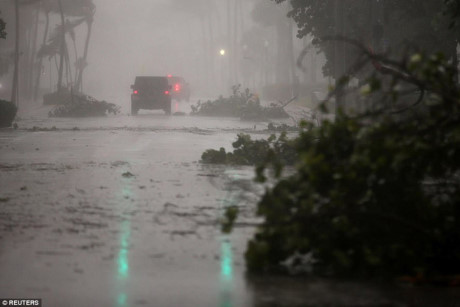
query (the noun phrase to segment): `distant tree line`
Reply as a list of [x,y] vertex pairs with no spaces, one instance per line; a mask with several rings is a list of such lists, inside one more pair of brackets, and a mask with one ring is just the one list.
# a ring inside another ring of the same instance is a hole
[[[21,0],[15,1],[2,2],[1,7],[4,11],[8,11],[9,15],[19,21],[20,27],[10,27],[9,32],[15,34],[9,40],[9,44],[0,46],[1,56],[9,65],[1,65],[0,75],[5,75],[9,70],[9,66],[14,64],[14,58],[18,56],[19,62],[15,70],[18,76],[13,78],[13,92],[17,91],[18,85],[21,89],[21,95],[26,99],[37,99],[41,87],[44,68],[43,59],[47,58],[56,68],[57,75],[56,90],[60,91],[63,87],[72,88],[76,91],[82,91],[83,72],[87,64],[87,59],[95,6],[91,0]],[[83,52],[79,52],[76,47],[76,41],[75,28],[82,24],[87,24],[87,33]],[[58,18],[53,30],[52,20],[49,15],[55,14]],[[70,59],[69,44],[74,54],[74,59]],[[13,47],[15,35],[19,41],[17,47]],[[14,10],[16,5],[18,9]]]

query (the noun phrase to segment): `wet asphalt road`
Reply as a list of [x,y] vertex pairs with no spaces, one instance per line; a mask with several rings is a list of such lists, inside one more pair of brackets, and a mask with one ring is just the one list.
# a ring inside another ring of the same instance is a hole
[[[254,206],[261,188],[252,183],[253,171],[251,167],[229,167],[205,165],[199,162],[201,154],[206,149],[224,147],[229,150],[238,132],[252,133],[256,137],[267,137],[266,123],[243,122],[237,119],[182,116],[166,116],[161,112],[145,112],[135,117],[124,114],[104,118],[60,119],[47,119],[45,109],[40,108],[34,113],[25,114],[18,120],[19,130],[1,129],[0,135],[0,297],[42,298],[45,306],[331,306],[408,306],[420,299],[418,306],[429,306],[440,295],[436,289],[427,294],[423,291],[408,289],[395,291],[360,283],[345,282],[299,281],[277,277],[245,278],[243,254],[247,240],[254,232],[253,225],[259,222],[254,216]],[[219,229],[219,219],[227,205],[241,205],[243,214],[239,225],[231,235],[222,235]],[[189,112],[189,104],[174,104],[173,111]],[[440,294],[455,296],[456,290],[448,289]]]

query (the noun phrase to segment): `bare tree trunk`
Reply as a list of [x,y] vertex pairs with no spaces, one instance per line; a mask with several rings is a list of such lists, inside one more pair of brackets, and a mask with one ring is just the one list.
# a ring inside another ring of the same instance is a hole
[[37,4],[35,20],[35,26],[33,39],[31,59],[32,68],[32,72],[30,75],[28,83],[28,92],[29,97],[34,99],[35,101],[35,89],[34,78],[35,76],[39,76],[41,72],[39,67],[38,66],[38,62],[36,62],[38,33],[40,11],[42,3],[40,2],[41,3]]
[[65,61],[66,77],[66,81],[67,87],[71,86],[71,88],[73,87],[73,83],[71,67],[70,60],[69,51],[66,43],[65,45]]
[[233,62],[233,82],[235,86],[238,82],[238,55],[239,51],[238,44],[238,4],[237,0],[234,0],[234,4],[233,11],[234,15],[233,21],[234,19],[233,32],[233,48],[232,46],[233,52],[232,56]]
[[[38,64],[38,71],[36,76],[34,94],[34,100],[38,99],[37,98],[40,85],[40,82],[42,74],[42,57],[40,57]],[[46,43],[47,37],[48,36],[49,24],[49,11],[46,11],[45,15],[46,17],[45,31],[44,33],[42,45],[43,47]]]
[[34,90],[33,87],[33,82],[35,74],[37,74],[36,55],[38,31],[40,5],[41,1],[36,8],[34,19],[35,18],[33,33],[31,29],[30,33],[33,37],[29,38],[31,44],[29,48],[30,52],[30,55],[28,63],[27,84],[26,86],[28,99],[32,99]]
[[[216,36],[220,38],[225,37],[225,18],[222,18],[221,10],[217,9],[216,8],[215,14],[215,18],[216,32],[217,32]],[[221,55],[220,57],[219,55],[217,64],[218,66],[218,77],[216,83],[216,88],[220,90],[224,83],[224,60]],[[212,55],[215,60],[215,53],[219,50],[213,50],[213,51]],[[220,45],[219,48],[225,47]],[[220,92],[221,95],[225,92]]]
[[[75,35],[72,39],[73,43],[73,46],[75,58],[75,62],[77,65],[78,61],[78,51],[76,46],[76,42]],[[79,70],[77,66],[75,70],[75,75],[73,79],[73,80],[77,81]],[[73,85],[76,86],[76,83]]]
[[208,41],[209,45],[207,52],[207,57],[209,60],[208,66],[209,70],[210,80],[215,80],[214,59],[215,58],[214,53],[215,48],[214,35],[212,19],[213,14],[208,14],[207,19],[208,24],[209,42]]
[[292,18],[289,22],[288,53],[288,57],[291,75],[291,91],[292,97],[297,96],[298,96],[299,82],[298,75],[297,77],[296,70],[295,60],[294,49],[293,32],[294,28],[293,25],[293,21]]
[[208,63],[209,59],[208,54],[208,42],[207,38],[205,20],[201,18],[200,24],[201,22],[201,27],[203,43],[203,66],[204,70],[203,74],[204,76],[204,84],[209,84],[209,67]]
[[289,83],[290,77],[289,73],[290,69],[287,53],[288,51],[286,47],[289,43],[289,39],[287,36],[288,30],[288,26],[287,24],[288,20],[279,20],[276,26],[277,53],[276,60],[276,83],[281,83],[285,84]]
[[89,45],[90,40],[92,31],[93,16],[92,15],[88,21],[87,20],[88,29],[85,43],[85,47],[84,51],[83,60],[81,64],[81,67],[79,67],[79,73],[75,88],[81,92],[83,92],[83,81],[82,83],[83,72],[87,64],[87,60]]
[[16,19],[15,28],[16,32],[15,43],[14,66],[13,84],[12,91],[12,95],[11,102],[15,104],[18,108],[19,107],[19,103],[18,86],[19,88],[18,80],[19,58],[19,17],[20,19],[19,12],[19,5],[18,1],[14,1],[15,3],[15,15]]
[[31,58],[30,53],[31,55],[31,40],[32,42],[31,36],[32,36],[31,32],[32,30],[28,23],[24,22],[30,18],[26,7],[23,11],[23,16],[27,18],[22,19],[22,23],[24,30],[24,35],[20,34],[23,39],[23,47],[21,48],[22,52],[21,57],[22,57],[22,61],[20,66],[20,70],[19,79],[22,85],[22,96],[27,99],[29,96],[28,92],[29,86],[29,77],[31,72],[30,70],[31,64],[30,62]]
[[311,69],[310,67],[311,73],[311,81],[316,87],[317,79],[317,62],[316,51],[314,47],[312,47],[311,52]]
[[[344,72],[342,62],[343,64],[343,58],[344,44],[337,40],[334,43],[334,54],[335,52],[334,61],[334,74],[336,86],[336,113],[343,107],[344,103],[343,98],[343,93],[341,87],[339,83],[340,79]],[[343,36],[343,21],[344,5],[342,0],[335,0],[335,36]]]
[[[227,49],[231,49],[232,43],[232,37],[231,16],[231,0],[227,0]],[[231,86],[233,81],[231,79],[233,75],[232,70],[233,70],[232,55],[234,51],[232,50],[227,50],[227,55],[225,56],[229,59],[226,62],[229,64],[226,69],[226,75],[228,75],[228,83],[226,87]]]
[[243,6],[244,1],[242,0],[238,0],[238,10],[240,18],[240,30],[241,38],[245,31],[245,26],[244,9],[244,4]]
[[65,24],[64,15],[62,7],[62,3],[61,0],[58,0],[59,8],[60,12],[62,29],[60,30],[62,31],[61,36],[60,57],[60,62],[58,75],[57,92],[61,92],[62,83],[63,71],[64,67],[65,49]]

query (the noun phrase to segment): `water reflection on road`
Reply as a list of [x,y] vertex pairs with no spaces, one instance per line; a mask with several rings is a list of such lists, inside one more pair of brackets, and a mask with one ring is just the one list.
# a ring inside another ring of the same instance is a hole
[[[435,306],[439,299],[449,297],[450,306],[459,301],[458,289],[435,290],[392,288],[389,295],[380,288],[361,283],[283,278],[271,276],[245,278],[243,254],[248,240],[254,233],[252,226],[259,221],[254,215],[256,200],[244,197],[245,201],[238,194],[255,188],[252,182],[254,171],[252,167],[245,168],[203,165],[198,160],[205,149],[224,147],[229,150],[238,132],[252,133],[255,138],[268,137],[264,124],[245,122],[234,119],[175,116],[168,117],[154,113],[135,117],[124,115],[104,118],[68,119],[31,118],[19,121],[19,130],[0,130],[0,297],[42,297],[48,306],[185,306],[253,307],[294,306],[415,306],[405,302],[422,301],[417,306]],[[244,211],[234,232],[224,236],[220,231],[219,222],[225,209],[234,204]],[[129,171],[134,176],[122,176]]]
[[220,270],[220,307],[233,307],[232,299],[233,293],[233,257],[232,246],[230,240],[227,236],[222,236],[220,239],[221,243]]
[[[233,307],[232,299],[233,291],[233,284],[234,280],[233,271],[233,253],[231,241],[231,235],[221,235],[219,240],[220,242],[220,303],[219,307]],[[234,194],[234,192],[230,189],[226,194],[226,195],[222,202],[220,210],[220,217],[224,216],[225,211],[228,207],[237,205],[237,199]],[[238,179],[238,175],[231,174],[230,177],[231,182]]]
[[[116,306],[121,307],[125,307],[129,306],[127,303],[127,284],[129,281],[129,275],[130,271],[129,264],[129,249],[131,233],[131,222],[129,218],[121,220],[119,236],[119,249],[116,264],[117,265],[116,270],[117,273],[116,278],[117,292]],[[119,207],[118,209],[122,212],[126,209],[126,204],[128,200],[132,199],[133,195],[131,184],[127,178],[122,181],[127,185],[122,186],[122,191],[120,196]]]
[[120,244],[120,249],[118,254],[117,263],[117,269],[118,273],[117,277],[119,290],[118,288],[117,306],[122,307],[128,306],[127,303],[127,295],[125,290],[126,284],[129,279],[129,249],[130,227],[130,221],[126,220],[121,223]]

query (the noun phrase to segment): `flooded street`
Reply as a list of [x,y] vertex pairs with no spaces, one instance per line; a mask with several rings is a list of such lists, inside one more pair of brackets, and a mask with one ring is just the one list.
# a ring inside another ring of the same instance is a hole
[[0,0],[0,306],[33,306],[66,307],[460,307],[460,0],[391,1],[387,0],[224,0]]
[[[141,113],[135,117],[124,114],[102,118],[66,119],[49,119],[41,112],[21,115],[18,130],[0,129],[0,297],[27,297],[42,298],[44,306],[262,306],[459,306],[460,297],[457,289],[388,288],[360,283],[266,277],[246,278],[243,256],[248,238],[252,236],[255,224],[259,222],[254,216],[255,203],[261,190],[252,180],[254,173],[253,167],[229,167],[201,164],[199,160],[204,150],[222,146],[229,150],[238,132],[253,133],[255,137],[267,137],[266,123],[243,122],[237,119],[192,117],[187,115],[165,116],[162,111]],[[221,234],[219,222],[225,206],[242,205],[242,215],[235,230],[229,235]],[[189,105],[183,102],[172,111],[189,112]],[[447,301],[437,305],[440,297]]]

